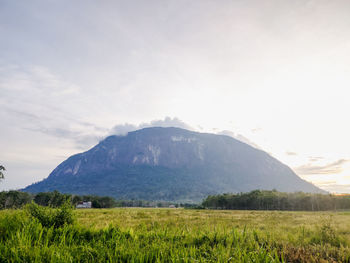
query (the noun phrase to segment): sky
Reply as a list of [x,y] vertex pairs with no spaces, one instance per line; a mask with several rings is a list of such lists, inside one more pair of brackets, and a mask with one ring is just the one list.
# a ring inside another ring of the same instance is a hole
[[60,163],[73,154],[88,150],[108,135],[125,133],[138,128],[153,126],[175,126],[197,131],[230,135],[265,151],[289,166],[302,178],[330,192],[350,193],[350,123],[347,116],[350,111],[350,1],[344,0],[220,0],[216,1],[196,0],[99,1],[83,0],[70,1],[66,0],[0,0],[0,163],[6,167],[5,178],[0,184],[0,190],[18,189],[43,179]]

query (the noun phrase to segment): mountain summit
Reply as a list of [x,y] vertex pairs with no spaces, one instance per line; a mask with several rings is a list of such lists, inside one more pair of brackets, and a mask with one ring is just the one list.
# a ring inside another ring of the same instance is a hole
[[244,192],[256,189],[275,189],[281,191],[323,192],[322,190],[298,177],[291,169],[265,152],[252,147],[229,136],[195,132],[177,128],[167,128],[153,127],[130,132],[125,136],[110,136],[88,151],[70,157],[59,165],[47,178],[40,182],[28,186],[24,190],[32,193],[57,190],[63,192],[79,194],[91,194],[112,196],[118,199],[135,199],[192,202],[198,202],[210,194]]

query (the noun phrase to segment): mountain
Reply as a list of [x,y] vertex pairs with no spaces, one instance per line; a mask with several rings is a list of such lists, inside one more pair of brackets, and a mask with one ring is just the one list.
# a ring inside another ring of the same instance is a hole
[[256,189],[275,189],[281,191],[323,192],[323,191],[298,177],[291,169],[265,152],[252,147],[229,136],[195,132],[177,128],[167,128],[153,127],[130,132],[125,136],[110,136],[88,151],[70,157],[59,165],[47,178],[40,182],[28,186],[24,190],[32,193],[57,190],[61,192],[80,194],[91,194],[112,196],[118,199],[135,199],[192,202],[198,202],[210,194],[244,192]]

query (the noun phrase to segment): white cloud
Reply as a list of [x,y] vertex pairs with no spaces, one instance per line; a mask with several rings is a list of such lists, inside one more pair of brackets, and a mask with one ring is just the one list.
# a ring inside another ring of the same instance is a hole
[[323,189],[332,193],[349,193],[350,191],[350,184],[341,184],[337,183],[334,181],[327,181],[325,182],[316,184]]
[[[150,121],[149,123],[142,123],[138,125],[126,123],[124,124],[119,124],[114,126],[109,133],[112,135],[121,135],[123,136],[128,134],[129,132],[149,127],[175,127],[193,131],[198,131],[192,127],[188,124],[176,117],[172,118],[167,116],[163,119]],[[254,143],[244,136],[240,134],[235,134],[234,132],[227,130],[216,132],[216,134],[229,136],[235,139],[245,143],[257,149],[262,149],[258,145]],[[200,131],[200,126],[199,129]]]
[[324,160],[325,158],[321,156],[312,156],[308,157],[310,162],[317,162],[321,160]]
[[294,168],[294,170],[297,174],[304,175],[309,175],[334,174],[338,174],[342,172],[343,170],[343,165],[350,161],[345,159],[341,159],[336,161],[335,162],[324,165],[313,165],[309,163],[298,167]]
[[18,66],[14,67],[2,67],[0,73],[0,88],[2,92],[0,99],[0,108],[3,114],[2,119],[5,128],[14,127],[20,129],[38,132],[51,136],[73,141],[81,148],[86,148],[103,136],[107,129],[102,128],[81,119],[79,111],[74,110],[82,103],[81,98],[83,95],[79,86],[63,80],[44,67],[34,66],[20,67]]
[[181,128],[189,130],[194,130],[191,126],[185,123],[179,119],[175,117],[173,118],[167,116],[162,120],[163,119],[158,120],[154,120],[148,123],[142,123],[138,125],[125,123],[126,124],[120,124],[116,125],[111,129],[110,134],[115,135],[127,135],[127,133],[133,131],[149,127],[174,127]]

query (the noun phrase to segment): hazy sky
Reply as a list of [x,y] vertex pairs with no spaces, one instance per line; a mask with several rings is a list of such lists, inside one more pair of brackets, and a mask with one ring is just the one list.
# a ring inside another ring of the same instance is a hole
[[324,0],[254,0],[218,0],[128,1],[0,0],[0,163],[7,168],[5,180],[0,183],[0,190],[19,188],[44,178],[61,162],[72,154],[87,150],[107,135],[153,125],[170,125],[184,127],[199,131],[232,134],[239,139],[252,142],[291,167],[303,178],[329,191],[350,192],[350,124],[348,116],[350,109],[350,1]]

